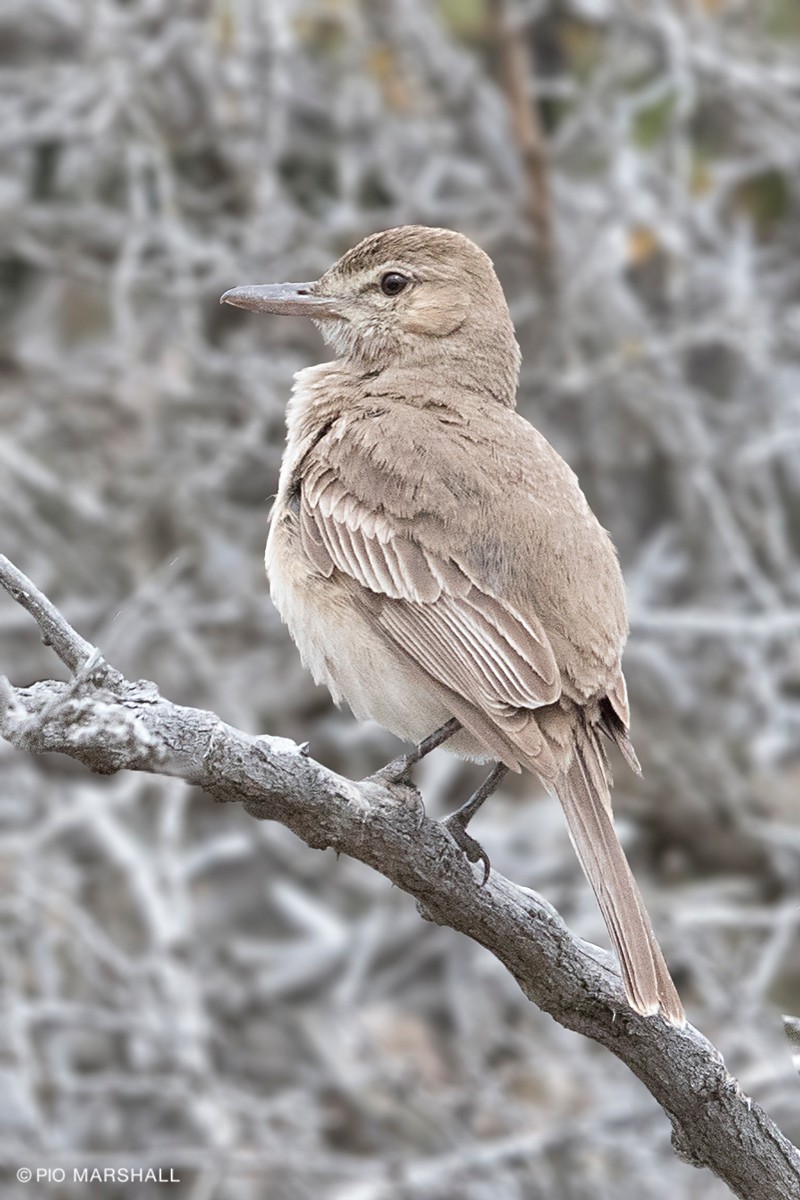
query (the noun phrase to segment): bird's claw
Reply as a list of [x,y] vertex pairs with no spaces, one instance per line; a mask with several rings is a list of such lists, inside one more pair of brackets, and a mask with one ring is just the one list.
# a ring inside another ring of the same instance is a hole
[[406,790],[405,805],[414,815],[416,819],[415,831],[420,832],[427,815],[424,802],[410,775],[411,765],[403,757],[394,760],[370,776],[368,780],[383,786],[393,786],[402,787]]
[[381,783],[388,784],[411,784],[410,773],[413,763],[408,760],[407,756],[400,756],[379,769],[371,778]]
[[469,862],[474,863],[483,862],[484,874],[481,887],[487,883],[491,869],[491,862],[485,850],[466,830],[463,824],[458,818],[458,814],[453,814],[442,822],[453,839],[462,851]]

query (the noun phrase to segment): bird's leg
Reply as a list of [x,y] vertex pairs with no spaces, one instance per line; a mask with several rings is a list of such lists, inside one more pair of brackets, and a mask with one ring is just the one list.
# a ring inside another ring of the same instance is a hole
[[456,718],[452,718],[439,728],[423,739],[409,752],[393,760],[376,773],[376,777],[384,781],[400,783],[406,780],[412,767],[434,749],[441,745],[461,729],[461,722]]
[[497,763],[483,783],[473,794],[466,803],[455,812],[443,820],[443,824],[470,862],[484,862],[484,875],[483,884],[487,882],[491,867],[489,857],[479,843],[466,832],[466,827],[487,798],[493,794],[510,769],[503,763]]

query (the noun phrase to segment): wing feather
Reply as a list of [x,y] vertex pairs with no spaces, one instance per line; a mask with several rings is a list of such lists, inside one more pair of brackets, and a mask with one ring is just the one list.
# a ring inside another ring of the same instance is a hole
[[336,473],[316,463],[304,479],[301,496],[300,531],[303,548],[317,571],[327,577],[336,569],[351,578],[371,595],[363,596],[383,633],[436,681],[473,704],[514,735],[530,732],[532,753],[538,743],[538,733],[531,727],[531,710],[554,702],[561,693],[560,673],[549,640],[536,617],[525,617],[470,577],[462,562],[444,557],[419,544],[385,512],[371,512],[346,490]]
[[308,506],[301,504],[300,513],[300,529],[302,545],[307,555],[317,571],[325,577],[330,577],[335,568],[333,559],[312,511]]

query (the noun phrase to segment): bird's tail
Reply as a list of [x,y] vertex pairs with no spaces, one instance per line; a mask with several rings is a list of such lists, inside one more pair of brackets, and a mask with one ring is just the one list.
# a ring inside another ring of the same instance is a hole
[[556,780],[555,788],[565,813],[572,842],[601,910],[620,964],[628,1000],[635,1010],[644,1015],[660,1014],[673,1025],[681,1027],[686,1023],[682,1005],[650,923],[649,917],[612,822],[608,776],[604,756],[593,729],[582,729],[578,736],[572,761],[567,771]]

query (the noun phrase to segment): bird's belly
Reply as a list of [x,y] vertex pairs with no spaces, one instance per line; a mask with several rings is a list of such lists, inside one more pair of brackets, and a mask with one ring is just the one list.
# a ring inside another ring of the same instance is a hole
[[[336,704],[346,701],[357,719],[371,719],[403,740],[417,742],[454,716],[435,689],[426,685],[425,676],[400,656],[355,606],[348,584],[335,574],[327,579],[317,574],[304,556],[292,517],[275,515],[267,544],[265,562],[273,601],[315,682],[327,686]],[[447,748],[464,757],[486,760],[486,752],[471,735],[462,732],[450,741]]]

